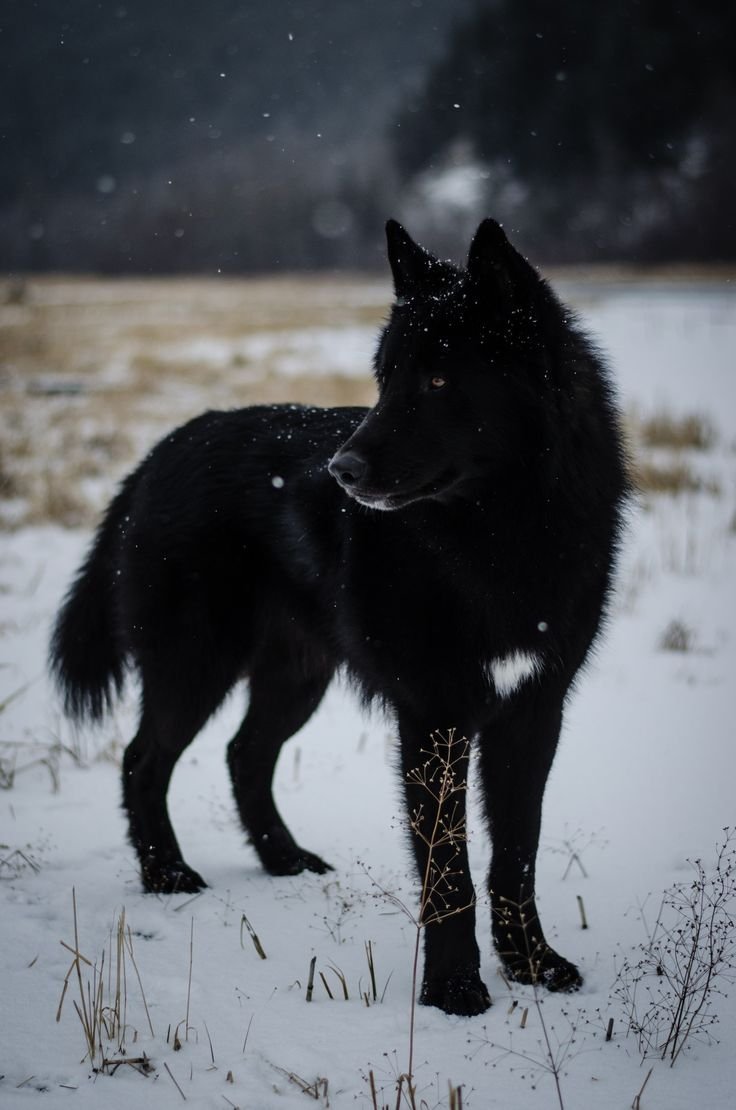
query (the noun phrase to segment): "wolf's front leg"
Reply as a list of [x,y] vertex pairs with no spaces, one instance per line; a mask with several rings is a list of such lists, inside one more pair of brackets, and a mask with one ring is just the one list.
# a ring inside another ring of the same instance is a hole
[[494,943],[506,975],[515,981],[541,984],[553,991],[574,991],[583,983],[578,969],[551,947],[545,939],[535,901],[535,869],[541,822],[543,794],[556,749],[561,725],[562,696],[536,691],[520,695],[516,704],[510,704],[502,718],[479,736],[481,781],[492,843],[492,861],[489,878]]
[[466,834],[466,804],[469,743],[457,730],[433,731],[432,726],[400,716],[400,731],[405,793],[412,841],[420,884],[420,904],[418,918],[424,932],[424,972],[420,1001],[426,1005],[434,1005],[451,1014],[472,1015],[484,1012],[491,1003],[490,995],[480,977],[480,956],[475,934],[475,895],[469,871]]

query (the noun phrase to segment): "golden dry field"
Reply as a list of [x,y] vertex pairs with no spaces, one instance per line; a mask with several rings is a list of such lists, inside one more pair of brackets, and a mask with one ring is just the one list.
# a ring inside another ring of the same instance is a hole
[[[73,527],[91,525],[120,477],[168,429],[206,409],[286,401],[322,404],[370,404],[375,395],[369,368],[377,330],[391,300],[390,283],[365,276],[341,275],[250,279],[103,279],[56,276],[0,281],[0,528],[51,522]],[[701,489],[704,479],[691,468],[689,454],[712,445],[712,430],[697,411],[676,417],[666,412],[627,413],[637,482],[651,493]],[[582,309],[631,284],[632,275],[609,268],[558,274]],[[728,278],[711,273],[694,278],[671,272],[660,278],[672,291]]]
[[48,521],[73,526],[89,522],[109,492],[109,479],[119,477],[165,430],[206,409],[285,400],[323,404],[370,404],[374,393],[369,371],[374,336],[390,297],[387,284],[360,278],[326,278],[243,280],[105,280],[52,277],[0,283],[0,403],[3,411],[0,453],[0,519],[6,527]]

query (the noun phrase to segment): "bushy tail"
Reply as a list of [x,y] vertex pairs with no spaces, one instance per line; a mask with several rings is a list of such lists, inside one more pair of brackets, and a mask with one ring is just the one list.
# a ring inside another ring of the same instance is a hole
[[111,504],[98,530],[86,560],[82,565],[58,615],[50,643],[49,660],[50,670],[63,697],[65,713],[77,720],[100,721],[122,689],[125,675],[126,653],[117,627],[115,598],[118,561],[116,557],[129,510],[134,474],[129,477]]

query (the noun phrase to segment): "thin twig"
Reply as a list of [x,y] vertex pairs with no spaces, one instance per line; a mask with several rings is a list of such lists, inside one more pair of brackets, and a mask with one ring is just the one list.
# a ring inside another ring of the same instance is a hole
[[639,1091],[634,1098],[632,1105],[632,1110],[640,1110],[641,1101],[641,1097],[653,1071],[651,1066]]
[[306,994],[306,1001],[311,1003],[313,994],[314,976],[317,957],[313,956],[310,961]]
[[244,1054],[254,1017],[255,1016],[251,1014],[246,1031],[242,1048],[242,1054]]
[[143,1003],[144,1009],[147,1019],[151,1036],[155,1036],[152,1024],[145,994],[143,987],[141,978],[134,955],[131,930],[129,925],[127,939],[128,951],[135,971],[139,986]]
[[168,1063],[164,1061],[164,1067],[181,1096],[184,1101],[186,1101],[186,1097],[180,1086],[173,1075],[170,1068],[169,1069]]
[[370,940],[365,943],[365,948],[369,971],[371,982],[372,994],[373,1002],[377,1001],[377,992],[375,968],[372,946],[372,942]]
[[240,935],[241,947],[243,947],[243,927],[245,927],[260,958],[266,960],[267,956],[259,938],[245,914],[242,914],[241,921],[241,933]]
[[582,895],[576,895],[577,901],[581,919],[581,928],[584,930],[588,929],[588,924],[587,920]]
[[190,937],[190,953],[186,1007],[185,1028],[185,1041],[188,1041],[190,1007],[191,987],[193,964],[193,946],[194,924],[193,916],[191,920]]

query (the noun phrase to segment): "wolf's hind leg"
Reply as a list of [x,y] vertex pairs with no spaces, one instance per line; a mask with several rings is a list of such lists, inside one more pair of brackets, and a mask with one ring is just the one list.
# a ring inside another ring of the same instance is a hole
[[228,747],[228,763],[240,819],[266,871],[273,875],[291,875],[307,870],[322,874],[332,868],[320,857],[300,847],[293,838],[276,807],[272,790],[274,770],[282,745],[308,721],[320,703],[333,673],[332,665],[315,666],[305,671],[304,661],[288,655],[284,648],[261,654],[250,675],[250,701],[246,717]]
[[166,798],[171,775],[179,757],[197,733],[202,722],[173,714],[167,717],[148,709],[144,707],[138,732],[126,749],[123,760],[123,804],[128,816],[130,839],[138,857],[145,891],[162,893],[194,893],[207,885],[200,875],[185,863],[169,817]]

